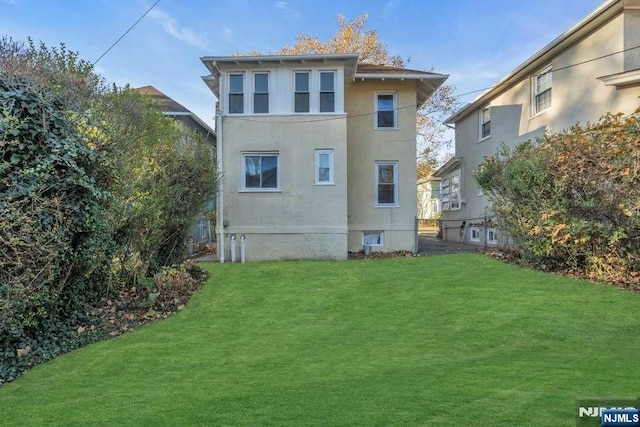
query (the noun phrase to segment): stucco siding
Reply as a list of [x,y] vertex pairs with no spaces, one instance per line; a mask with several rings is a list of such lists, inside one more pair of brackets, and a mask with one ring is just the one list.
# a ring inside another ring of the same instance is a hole
[[[636,10],[627,10],[604,23],[596,30],[570,46],[532,67],[530,75],[511,85],[506,90],[455,121],[456,157],[462,158],[460,172],[462,207],[456,211],[443,211],[444,225],[459,229],[462,219],[481,218],[491,211],[487,198],[480,194],[472,175],[486,156],[494,155],[502,144],[513,147],[522,142],[542,137],[546,131],[558,132],[579,123],[595,122],[607,112],[631,114],[639,105],[640,87],[623,87],[607,86],[597,78],[629,70],[628,66],[639,67],[636,55],[617,54],[598,59],[594,59],[640,44],[640,12]],[[533,76],[550,66],[552,71],[552,106],[539,114],[534,113]],[[491,137],[480,140],[480,112],[487,107],[491,109]],[[459,233],[450,233],[446,236],[451,240],[459,240]],[[465,235],[465,241],[469,241],[469,237]]]
[[[384,231],[384,245],[372,249],[383,251],[414,250],[415,242],[415,219],[417,208],[416,183],[416,148],[415,144],[416,114],[416,84],[412,81],[393,81],[387,82],[380,80],[357,80],[345,87],[346,100],[345,109],[348,114],[347,130],[349,250],[356,251],[362,249],[362,231]],[[398,162],[398,207],[376,207],[376,161]],[[375,124],[376,92],[396,92],[397,122],[397,129],[375,130]]]
[[[225,117],[223,125],[223,142],[232,137],[234,142],[223,146],[225,220],[229,222],[227,234],[245,235],[248,254],[252,260],[312,258],[347,258],[347,210],[346,206],[347,188],[346,120],[343,115],[323,116],[321,121],[310,120],[310,115],[295,117],[291,116],[247,117]],[[249,152],[267,152],[278,153],[279,191],[242,191],[242,154]],[[334,185],[316,185],[314,170],[316,149],[331,149],[334,154]],[[230,251],[228,247],[226,253],[228,258]]]

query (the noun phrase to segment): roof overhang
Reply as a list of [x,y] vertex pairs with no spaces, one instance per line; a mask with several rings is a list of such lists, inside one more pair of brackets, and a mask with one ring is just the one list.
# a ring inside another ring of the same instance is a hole
[[462,157],[453,157],[440,167],[431,175],[434,177],[441,177],[454,171],[460,168],[462,161]]
[[184,112],[166,111],[162,114],[172,117],[181,116],[185,116],[189,117],[193,120],[200,126],[201,126],[204,132],[216,137],[215,131],[205,122],[192,112]]
[[636,7],[637,0],[607,0],[600,6],[520,65],[510,73],[489,89],[445,120],[445,123],[455,123],[524,79],[532,75],[540,69],[548,65],[552,59],[562,51],[579,41],[615,16],[623,11],[624,7],[632,8]]
[[356,72],[353,79],[360,79],[364,80],[369,79],[392,80],[415,80],[417,84],[417,104],[419,105],[426,101],[447,79],[449,76],[444,74],[425,72],[416,72],[414,73],[409,71],[405,73],[395,73],[391,74],[385,73],[362,73]]
[[359,55],[357,54],[312,54],[310,55],[276,55],[254,56],[227,56],[217,57],[209,56],[200,58],[211,74],[211,75],[201,77],[204,81],[218,97],[219,77],[224,70],[231,69],[238,67],[255,67],[281,65],[298,66],[321,66],[325,64],[343,63],[345,79],[351,79],[354,77]]

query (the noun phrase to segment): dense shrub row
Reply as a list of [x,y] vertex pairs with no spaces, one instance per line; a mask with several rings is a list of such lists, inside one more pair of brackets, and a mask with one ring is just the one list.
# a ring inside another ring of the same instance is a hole
[[640,110],[629,116],[607,114],[598,123],[578,126],[557,134],[549,134],[539,141],[523,143],[512,151],[505,147],[495,156],[487,158],[475,174],[476,181],[489,196],[499,224],[513,240],[517,250],[525,261],[541,269],[574,273],[621,285],[640,288]]
[[150,102],[132,90],[109,87],[92,70],[92,66],[64,48],[27,47],[4,38],[0,42],[0,384],[13,379],[28,367],[83,344],[103,337],[108,328],[100,327],[101,317],[96,315],[107,300],[117,298],[121,290],[138,286],[146,296],[154,288],[160,309],[175,309],[169,302],[193,290],[199,281],[187,278],[185,269],[166,269],[184,259],[186,237],[192,222],[212,195],[216,177],[212,148],[204,140],[156,110]]

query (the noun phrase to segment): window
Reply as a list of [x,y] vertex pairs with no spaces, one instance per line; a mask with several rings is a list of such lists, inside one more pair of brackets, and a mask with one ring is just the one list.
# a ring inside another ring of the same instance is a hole
[[294,111],[297,113],[310,112],[310,88],[309,84],[310,78],[310,72],[294,72],[295,79],[294,100]]
[[455,174],[455,176],[441,180],[441,190],[442,210],[456,210],[460,209],[460,199],[459,176]]
[[335,112],[335,71],[321,71],[320,74],[320,112]]
[[383,246],[384,242],[383,237],[383,231],[364,231],[363,233],[362,246]]
[[398,206],[398,162],[376,162],[376,206]]
[[244,111],[244,74],[231,74],[229,77],[229,105],[228,110],[230,114],[242,114]]
[[480,113],[480,140],[486,139],[491,136],[491,112],[490,107],[485,107],[487,108],[482,109]]
[[243,177],[242,190],[269,190],[273,191],[278,190],[279,185],[278,162],[279,158],[278,153],[242,153],[242,173]]
[[255,73],[254,78],[253,111],[254,114],[265,114],[269,112],[269,73]]
[[486,236],[487,244],[497,245],[498,243],[498,234],[496,229],[494,228],[488,228],[486,232]]
[[481,237],[480,229],[477,227],[471,227],[470,230],[470,241],[473,242],[480,242],[481,238],[480,235]]
[[322,185],[329,185],[334,183],[333,162],[333,150],[315,150],[315,184]]
[[396,97],[395,93],[376,93],[376,129],[392,129],[397,127],[396,118]]
[[534,105],[534,113],[537,114],[551,107],[552,97],[552,71],[550,67],[534,77],[533,86],[534,97],[533,101]]

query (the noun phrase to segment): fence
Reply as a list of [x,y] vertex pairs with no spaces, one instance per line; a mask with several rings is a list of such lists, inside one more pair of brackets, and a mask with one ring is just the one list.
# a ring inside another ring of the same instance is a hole
[[422,219],[418,218],[418,233],[438,233],[440,229],[441,225],[441,219]]

